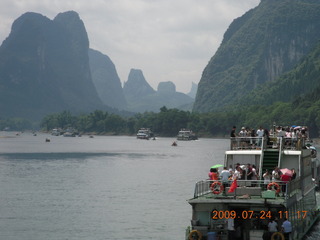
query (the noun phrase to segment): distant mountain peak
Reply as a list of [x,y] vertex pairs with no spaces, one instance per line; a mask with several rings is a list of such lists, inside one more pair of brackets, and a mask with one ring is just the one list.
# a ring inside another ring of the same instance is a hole
[[187,95],[193,98],[194,99],[195,99],[198,87],[198,84],[194,83],[193,81],[192,84],[191,89],[189,93],[187,93]]
[[23,117],[33,119],[38,119],[42,117],[46,114],[67,110],[74,112],[88,112],[97,109],[108,109],[100,100],[94,87],[91,77],[89,65],[88,49],[89,43],[87,34],[83,23],[76,12],[70,11],[68,12],[59,14],[52,20],[40,14],[29,12],[24,14],[14,21],[11,32],[3,43],[0,48],[0,87],[0,108],[2,115],[10,117]]
[[158,85],[158,86],[157,90],[159,94],[174,94],[176,91],[176,87],[174,83],[170,81],[166,81],[168,82],[160,82]]
[[149,84],[145,79],[142,70],[138,69],[131,69],[128,77],[128,81],[124,83],[124,87],[123,88],[125,96],[129,98],[132,97],[140,97],[149,95],[155,93],[155,91]]

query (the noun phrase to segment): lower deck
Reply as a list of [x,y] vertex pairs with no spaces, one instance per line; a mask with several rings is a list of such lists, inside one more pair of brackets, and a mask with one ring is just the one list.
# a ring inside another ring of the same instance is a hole
[[[202,234],[202,239],[209,239],[207,236],[213,233],[217,234],[221,239],[237,239],[249,240],[262,239],[264,234],[268,234],[268,230],[267,226],[271,219],[276,219],[280,230],[282,224],[285,218],[289,219],[294,227],[293,239],[302,239],[303,235],[309,230],[318,216],[318,209],[313,188],[307,192],[303,192],[303,198],[300,191],[295,184],[296,190],[286,188],[285,192],[270,190],[265,189],[267,186],[261,181],[239,181],[238,186],[233,193],[228,193],[229,187],[224,191],[213,193],[211,188],[212,182],[204,180],[198,183],[196,188],[195,197],[187,201],[192,207],[191,230],[195,230]],[[282,183],[279,183],[280,188]]]

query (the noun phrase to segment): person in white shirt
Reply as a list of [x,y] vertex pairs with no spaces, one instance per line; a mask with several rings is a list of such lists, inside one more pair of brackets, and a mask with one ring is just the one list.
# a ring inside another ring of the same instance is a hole
[[267,168],[266,171],[263,175],[265,187],[267,190],[267,186],[271,181],[271,175],[268,170]]
[[232,218],[228,218],[227,221],[228,237],[229,240],[233,240],[235,235],[234,219]]
[[277,232],[279,230],[277,229],[278,225],[277,222],[273,219],[268,223],[268,231],[271,233]]
[[229,181],[230,172],[227,169],[227,167],[223,167],[225,168],[221,171],[220,175],[221,179],[224,189],[224,194]]
[[257,146],[259,146],[260,148],[262,141],[262,139],[264,135],[264,131],[262,127],[260,126],[258,130],[256,132],[258,139]]
[[232,179],[232,180],[239,179],[241,178],[240,169],[240,168],[241,167],[237,166],[233,174]]

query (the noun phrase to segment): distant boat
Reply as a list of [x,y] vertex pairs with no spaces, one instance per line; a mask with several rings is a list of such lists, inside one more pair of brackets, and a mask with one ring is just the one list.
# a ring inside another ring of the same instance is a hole
[[193,140],[197,140],[198,138],[196,134],[191,130],[187,129],[182,129],[178,132],[177,139],[178,140],[186,140],[184,141]]
[[154,137],[154,135],[152,131],[148,128],[140,128],[137,134],[137,139],[144,139],[149,140],[149,138]]
[[77,135],[73,132],[66,132],[62,135],[65,137],[74,137]]
[[51,135],[56,136],[60,136],[60,134],[61,134],[59,129],[52,129],[51,134]]

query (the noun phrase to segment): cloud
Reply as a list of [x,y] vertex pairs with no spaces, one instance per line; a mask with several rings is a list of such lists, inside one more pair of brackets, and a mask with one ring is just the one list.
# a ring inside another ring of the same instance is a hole
[[131,68],[137,68],[141,69],[150,85],[156,89],[159,82],[164,81],[173,81],[176,85],[177,91],[189,92],[192,82],[199,82],[203,70],[221,42],[224,33],[232,20],[242,15],[247,11],[259,4],[259,0],[137,0],[40,0],[1,0],[0,5],[0,41],[4,40],[8,35],[13,21],[25,12],[36,12],[53,19],[58,13],[73,10],[78,12],[86,27],[91,47],[109,56],[116,66],[121,82],[126,81]]

